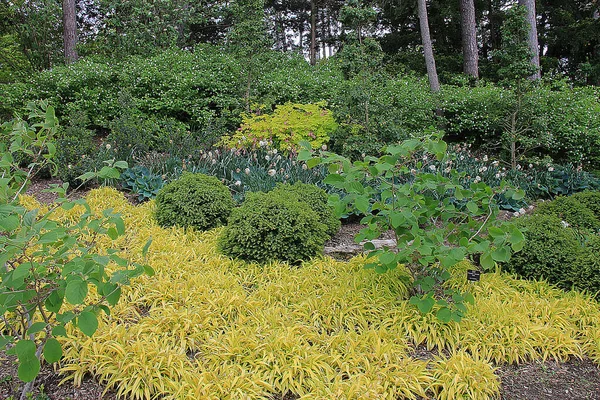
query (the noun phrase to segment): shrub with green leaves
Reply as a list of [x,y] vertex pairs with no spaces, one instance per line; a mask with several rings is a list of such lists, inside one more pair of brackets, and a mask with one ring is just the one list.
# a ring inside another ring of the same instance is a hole
[[526,240],[525,245],[521,251],[515,254],[505,266],[507,270],[527,279],[545,279],[565,289],[571,288],[572,283],[572,272],[577,269],[577,261],[581,247],[580,240],[576,230],[566,226],[557,216],[537,214],[520,219],[515,223],[523,230]]
[[[118,255],[118,251],[103,243],[107,237],[114,240],[125,233],[125,223],[121,216],[105,209],[101,214],[95,213],[83,198],[72,202],[66,198],[67,185],[52,188],[60,196],[56,203],[46,211],[21,205],[18,199],[35,173],[53,162],[56,147],[54,142],[59,125],[53,108],[42,102],[40,107],[32,104],[28,121],[17,118],[0,126],[0,138],[10,134],[10,146],[0,140],[0,151],[3,155],[0,165],[0,275],[0,349],[18,357],[18,377],[26,383],[20,399],[27,397],[40,370],[42,357],[48,363],[58,362],[63,356],[62,346],[57,337],[67,336],[67,326],[74,326],[87,336],[92,336],[98,328],[98,315],[102,312],[110,314],[110,307],[118,303],[121,293],[121,286],[127,284],[129,280],[144,273],[152,275],[152,268],[128,261]],[[22,170],[16,160],[19,153],[29,155],[31,162],[27,171]],[[64,218],[64,212],[77,206],[81,208],[81,213]],[[98,296],[90,296],[89,286],[94,287]],[[150,245],[149,241],[142,250],[144,257]]]
[[227,187],[216,177],[199,174],[185,173],[179,179],[168,184],[159,191],[156,197],[156,219],[159,224],[166,227],[170,226],[193,227],[199,230],[207,230],[225,224],[234,206],[234,201]]
[[556,217],[565,222],[570,226],[577,229],[587,229],[596,232],[600,229],[600,220],[597,215],[575,196],[561,196],[551,201],[539,203],[535,212],[536,214],[551,215]]
[[600,287],[600,257],[598,256],[600,253],[600,236],[596,235],[590,235],[579,255],[575,263],[576,267],[572,272],[572,279],[576,288],[587,291],[599,297]]
[[292,185],[279,183],[273,192],[277,193],[279,192],[284,193],[295,194],[300,202],[303,202],[307,204],[316,212],[320,219],[327,227],[327,234],[331,237],[338,231],[341,225],[339,218],[335,216],[335,211],[332,206],[328,205],[328,195],[324,190],[313,184],[306,184],[301,182],[297,182]]
[[[306,161],[308,166],[327,165],[329,174],[323,182],[346,193],[332,196],[337,216],[355,212],[365,216],[360,222],[367,225],[354,239],[359,242],[365,241],[365,249],[370,251],[370,261],[365,267],[382,273],[404,265],[411,274],[413,282],[411,304],[415,304],[421,312],[428,313],[438,304],[437,316],[442,322],[459,321],[467,310],[464,302],[473,298],[457,291],[446,290],[445,295],[455,299],[452,303],[443,298],[436,298],[438,285],[450,277],[449,268],[468,257],[478,259],[482,268],[488,270],[494,268],[496,262],[507,262],[513,253],[522,249],[524,236],[512,223],[503,223],[497,219],[498,208],[493,199],[499,194],[519,201],[525,194],[504,185],[493,189],[482,182],[473,182],[467,187],[462,185],[458,179],[465,176],[450,168],[446,176],[440,171],[439,164],[446,165],[447,147],[440,132],[431,132],[418,139],[412,139],[385,148],[385,154],[378,158],[368,156],[362,161],[351,162],[348,158],[324,151],[316,156],[306,149],[299,154],[299,159]],[[388,248],[377,250],[371,241],[390,229],[394,231],[397,244],[397,251]],[[413,165],[424,170],[418,172]]]
[[314,104],[300,104],[288,103],[276,106],[275,110],[272,114],[254,115],[243,115],[243,123],[236,133],[230,137],[223,140],[223,144],[231,148],[254,149],[265,146],[267,143],[272,144],[274,148],[288,153],[297,150],[301,141],[308,141],[313,146],[318,147],[328,143],[330,134],[337,128],[337,124],[330,110],[326,108],[326,102],[321,102]]
[[600,191],[583,191],[585,192],[580,192],[570,196],[575,200],[582,204],[586,207],[593,212],[596,218],[600,219]]
[[321,222],[320,216],[307,204],[299,201],[297,195],[279,190],[266,193],[249,193],[243,204],[232,212],[227,225],[219,238],[218,243],[219,250],[225,255],[249,261],[262,263],[277,260],[298,263],[322,252],[324,244],[327,238],[327,226]]
[[68,183],[72,187],[76,187],[80,185],[82,181],[77,178],[86,172],[96,169],[99,164],[97,154],[98,146],[93,142],[94,132],[85,126],[90,122],[84,114],[79,114],[70,117],[71,122],[57,140],[57,152],[55,160],[57,168],[57,176],[64,182]]

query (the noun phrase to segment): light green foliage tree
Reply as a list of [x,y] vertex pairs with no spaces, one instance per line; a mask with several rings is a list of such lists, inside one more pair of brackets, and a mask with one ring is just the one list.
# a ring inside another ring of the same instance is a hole
[[371,7],[364,6],[359,0],[350,0],[341,8],[339,17],[344,26],[351,28],[359,43],[362,44],[365,28],[368,28],[371,24],[375,22],[377,18],[377,11]]
[[501,30],[502,34],[502,47],[494,54],[502,66],[498,72],[504,86],[510,90],[513,97],[513,107],[507,119],[502,137],[502,144],[509,151],[511,168],[516,169],[519,158],[528,151],[538,145],[539,139],[531,136],[532,130],[528,123],[522,119],[522,114],[527,113],[525,98],[531,91],[535,84],[528,78],[537,73],[538,69],[531,61],[533,56],[528,43],[529,27],[526,17],[528,12],[523,6],[516,6],[509,10]]
[[[53,141],[58,129],[58,121],[53,108],[42,103],[41,108],[31,106],[29,120],[16,119],[0,126],[0,148],[2,155],[0,162],[0,300],[0,348],[18,357],[18,377],[26,383],[20,399],[26,398],[41,367],[41,359],[53,364],[62,358],[62,346],[56,338],[67,335],[67,325],[71,324],[88,336],[92,336],[98,327],[98,312],[110,313],[110,307],[116,304],[121,294],[121,286],[143,273],[153,274],[151,267],[130,262],[119,256],[117,249],[104,248],[99,242],[106,236],[114,240],[125,233],[124,221],[119,215],[107,210],[98,215],[94,213],[84,199],[69,201],[66,196],[67,185],[53,188],[59,195],[58,202],[47,211],[23,207],[19,202],[19,196],[37,171],[52,165],[52,159],[56,151]],[[77,206],[83,210],[75,219],[61,220],[56,216]],[[90,294],[89,286],[95,287],[97,294]],[[150,245],[149,241],[143,249],[144,256]],[[23,159],[27,164],[23,169]]]
[[246,104],[246,111],[250,111],[250,100],[252,83],[255,79],[260,70],[260,55],[268,50],[270,42],[266,34],[266,27],[264,19],[264,0],[241,0],[235,2],[232,8],[233,20],[233,26],[227,37],[227,45],[229,50],[237,57],[244,62],[243,71],[246,77],[245,81],[246,85],[244,93],[244,97]]
[[[442,322],[459,321],[466,311],[465,301],[473,300],[471,296],[439,285],[450,278],[449,268],[468,257],[478,261],[484,270],[492,270],[498,262],[508,262],[512,252],[523,248],[524,236],[514,225],[497,220],[498,208],[493,199],[500,194],[515,199],[522,199],[524,194],[504,185],[494,189],[481,182],[474,182],[468,188],[459,184],[460,174],[452,169],[446,154],[447,145],[441,138],[441,132],[430,132],[421,139],[411,139],[396,145],[389,145],[380,158],[369,156],[353,163],[347,158],[323,151],[317,158],[305,150],[299,154],[299,159],[307,161],[309,166],[328,165],[329,174],[323,182],[345,192],[344,196],[335,195],[331,198],[338,216],[351,213],[363,215],[361,223],[368,225],[354,238],[358,242],[366,241],[365,249],[369,251],[369,263],[365,266],[381,273],[404,264],[412,277],[413,297],[409,300],[425,314],[433,310]],[[394,230],[397,248],[376,249],[371,241],[387,230]],[[429,171],[417,173],[417,168]]]

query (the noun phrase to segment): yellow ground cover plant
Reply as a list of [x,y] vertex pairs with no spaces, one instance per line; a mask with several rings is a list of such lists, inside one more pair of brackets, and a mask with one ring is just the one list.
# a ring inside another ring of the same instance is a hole
[[[221,228],[202,233],[178,228],[161,228],[152,220],[153,202],[133,207],[115,190],[104,188],[90,192],[87,201],[94,210],[111,209],[125,217],[126,234],[115,243],[134,261],[150,236],[154,240],[146,261],[155,269],[155,277],[141,277],[124,290],[122,299],[102,321],[91,339],[75,331],[65,342],[65,353],[60,370],[77,383],[89,372],[126,399],[263,399],[290,391],[305,399],[391,399],[436,396],[440,399],[488,399],[498,395],[499,383],[493,372],[495,363],[517,363],[534,359],[565,359],[569,357],[588,357],[600,363],[600,307],[590,297],[577,293],[565,293],[542,283],[522,281],[501,273],[485,273],[480,282],[466,282],[463,275],[468,263],[458,264],[448,284],[471,291],[476,300],[460,323],[443,324],[431,314],[423,316],[407,301],[408,291],[399,278],[407,272],[400,268],[382,275],[362,268],[366,260],[361,256],[344,263],[323,256],[295,267],[280,263],[260,265],[231,260],[216,252],[216,240]],[[424,346],[437,355],[428,361],[411,357],[415,346]],[[22,203],[34,208],[35,202],[26,198]],[[63,218],[71,218],[75,210],[65,211]]]

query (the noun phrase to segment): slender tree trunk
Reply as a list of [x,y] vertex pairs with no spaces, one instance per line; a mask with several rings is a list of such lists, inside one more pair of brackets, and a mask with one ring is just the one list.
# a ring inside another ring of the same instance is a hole
[[476,29],[476,22],[474,0],[460,0],[461,25],[462,29],[463,68],[465,74],[478,78],[478,53]]
[[326,51],[327,45],[326,25],[325,10],[323,7],[321,10],[320,16],[321,30],[321,42],[322,50],[321,48],[322,55],[322,59],[326,59],[327,57]]
[[533,54],[531,62],[537,68],[537,72],[532,75],[529,79],[536,80],[541,78],[540,68],[539,51],[537,29],[537,22],[536,15],[535,0],[519,0],[519,4],[523,6],[527,9],[527,19],[530,26],[528,41],[530,50]]
[[332,57],[333,53],[332,52],[333,43],[332,42],[333,35],[332,34],[332,25],[331,14],[329,11],[328,16],[328,35],[327,33],[328,39],[328,57]]
[[311,30],[310,53],[310,64],[315,66],[316,62],[316,13],[317,11],[315,2],[317,0],[311,0]]
[[64,49],[65,63],[70,64],[76,62],[78,58],[76,47],[77,41],[76,11],[75,0],[62,0],[63,18],[63,35]]
[[432,92],[435,93],[439,92],[440,88],[436,67],[430,34],[428,22],[427,7],[426,0],[418,0],[418,10],[422,42],[430,87]]

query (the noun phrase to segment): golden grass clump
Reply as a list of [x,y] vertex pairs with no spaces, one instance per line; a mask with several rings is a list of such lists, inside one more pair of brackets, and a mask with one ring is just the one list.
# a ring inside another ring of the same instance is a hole
[[447,358],[437,358],[433,367],[433,371],[434,381],[431,388],[437,400],[485,400],[493,398],[499,394],[500,384],[499,379],[494,373],[494,369],[489,363],[472,357],[467,353],[460,351]]
[[[422,316],[407,302],[408,290],[400,278],[407,275],[402,268],[380,276],[364,268],[364,256],[343,263],[322,256],[297,267],[275,262],[265,265],[245,263],[222,256],[215,250],[220,228],[203,233],[177,228],[162,229],[152,219],[153,202],[133,207],[116,190],[104,188],[92,191],[87,200],[95,212],[110,208],[124,216],[127,234],[115,241],[102,241],[101,247],[118,247],[126,257],[140,262],[141,250],[149,237],[153,238],[147,261],[156,271],[155,277],[138,277],[124,292],[121,300],[103,320],[92,339],[78,333],[66,340],[67,348],[60,369],[78,384],[90,372],[127,399],[260,399],[290,391],[306,399],[387,399],[429,397],[487,399],[499,391],[490,363],[517,363],[533,359],[558,359],[587,356],[600,363],[600,310],[597,302],[580,293],[564,293],[543,283],[525,282],[501,273],[483,274],[481,282],[471,283],[464,279],[468,263],[459,263],[449,284],[471,290],[477,300],[461,323],[440,324],[433,315]],[[411,358],[410,351],[420,344],[441,355],[449,350],[451,357],[439,356],[430,362]],[[76,211],[57,210],[57,218],[76,218]]]

